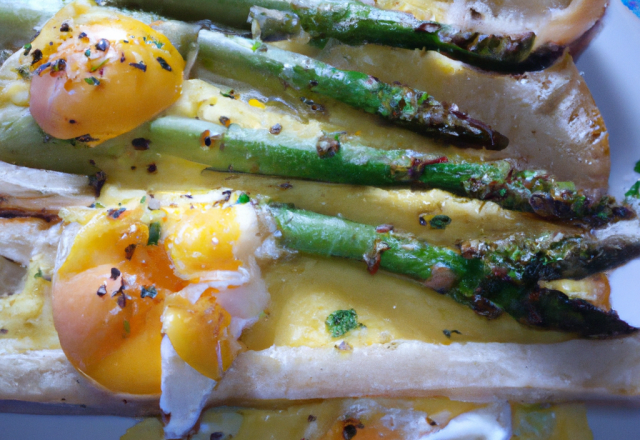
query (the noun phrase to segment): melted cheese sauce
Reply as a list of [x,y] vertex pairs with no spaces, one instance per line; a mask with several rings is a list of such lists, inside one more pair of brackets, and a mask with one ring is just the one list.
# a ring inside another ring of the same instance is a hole
[[[352,346],[363,346],[403,339],[445,344],[468,341],[487,342],[550,343],[570,339],[570,335],[557,332],[540,331],[523,326],[507,315],[491,321],[479,316],[467,307],[458,304],[448,298],[411,281],[405,280],[380,272],[373,276],[365,270],[364,264],[324,259],[317,259],[301,256],[291,261],[274,265],[263,269],[271,296],[271,302],[266,315],[244,334],[242,340],[250,350],[267,349],[270,345],[323,347],[336,345],[343,340]],[[344,337],[332,338],[325,324],[327,317],[336,310],[347,310],[352,308],[356,310],[359,320],[365,327],[350,331]],[[453,333],[448,337],[444,334],[444,330],[457,330],[461,334]]]
[[43,259],[35,258],[30,264],[27,271],[23,289],[10,296],[0,297],[0,329],[5,330],[0,332],[0,354],[7,353],[16,353],[29,350],[46,349],[54,349],[60,347],[58,336],[53,324],[52,308],[50,295],[51,289],[51,282],[44,278],[45,274],[50,274],[52,270]]

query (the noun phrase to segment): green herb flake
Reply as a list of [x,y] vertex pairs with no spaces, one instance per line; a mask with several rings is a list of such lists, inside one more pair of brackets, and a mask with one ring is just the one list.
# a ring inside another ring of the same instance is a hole
[[143,298],[152,298],[152,299],[156,297],[158,293],[156,287],[152,285],[153,286],[144,286],[141,288],[141,292],[140,297]]
[[161,224],[158,222],[154,222],[150,224],[149,229],[149,236],[147,245],[158,245],[158,240],[159,242],[160,236]]
[[420,105],[424,103],[429,97],[430,96],[426,93],[423,93],[418,100],[418,105]]
[[96,78],[92,76],[93,77],[85,78],[84,80],[87,84],[95,86],[98,86],[100,83],[100,81]]
[[44,278],[44,275],[41,268],[39,268],[37,272],[34,276],[34,279],[40,278]]
[[446,215],[435,215],[429,222],[431,228],[436,229],[445,229],[451,222],[452,221],[450,217]]
[[220,95],[221,95],[224,97],[232,99],[236,99],[235,91],[234,90],[230,90],[228,93],[220,91]]
[[165,44],[161,42],[154,39],[151,39],[147,41],[146,40],[147,44],[151,44],[155,45],[158,49],[161,49],[164,45]]
[[93,72],[94,72],[98,70],[104,66],[104,65],[110,60],[106,59],[99,64],[95,66],[91,67],[90,71]]
[[254,52],[260,48],[262,44],[261,42],[257,41],[255,41],[251,48],[252,51]]
[[22,79],[26,80],[30,79],[31,75],[30,68],[26,65],[24,65],[17,68],[16,69],[17,73],[19,74]]
[[635,165],[634,170],[636,173],[640,173],[640,161],[638,161]]
[[99,202],[95,202],[94,204],[94,208],[97,208],[102,209],[106,207]]
[[144,204],[146,201],[146,195],[142,197],[140,201],[141,204]]
[[130,328],[130,324],[128,320],[124,320],[123,325],[124,323],[124,329],[125,333],[130,334],[131,330]]
[[245,193],[242,193],[238,198],[237,203],[241,204],[245,204],[249,202],[250,201],[250,197]]
[[353,309],[348,310],[338,310],[332,313],[326,318],[325,323],[330,334],[335,338],[340,337],[352,330],[363,326],[364,325],[357,322],[357,312]]
[[634,184],[633,184],[629,190],[625,193],[625,197],[631,197],[640,199],[640,180],[639,180]]

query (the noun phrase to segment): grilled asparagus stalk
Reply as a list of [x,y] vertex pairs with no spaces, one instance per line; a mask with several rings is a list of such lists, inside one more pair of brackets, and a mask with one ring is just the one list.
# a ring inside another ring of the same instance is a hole
[[340,134],[301,139],[285,133],[274,134],[267,130],[243,129],[234,124],[227,128],[210,122],[182,117],[162,117],[127,134],[91,149],[78,141],[64,141],[52,138],[42,133],[26,111],[22,116],[0,130],[0,160],[21,165],[82,174],[95,174],[102,158],[119,158],[132,148],[133,139],[145,139],[151,142],[153,152],[160,152],[208,165],[211,170],[240,172],[347,184],[377,186],[418,186],[445,190],[461,196],[494,202],[507,209],[534,213],[548,219],[580,222],[593,227],[634,216],[629,208],[619,205],[609,196],[594,200],[575,188],[571,182],[558,182],[544,171],[518,171],[507,161],[480,163],[450,163],[446,156],[424,154],[409,150],[382,150],[364,146]]
[[[236,63],[257,73],[272,76],[297,89],[308,90],[340,101],[369,113],[378,115],[394,123],[423,134],[461,147],[482,148],[500,150],[507,147],[508,139],[482,122],[469,117],[454,104],[440,103],[426,92],[404,86],[387,84],[361,72],[340,70],[311,58],[275,48],[237,36],[227,36],[219,32],[201,31],[198,39],[200,51],[199,57],[205,65],[212,68],[222,60],[226,63]],[[171,26],[166,27],[172,40],[179,43],[178,47],[184,46],[184,53],[188,52],[190,41],[196,30],[189,26],[180,27],[175,21]],[[29,5],[33,14],[38,11],[38,5]],[[146,20],[151,17],[138,13],[139,18]]]
[[[365,261],[370,272],[374,273],[379,268],[409,277],[474,309],[477,313],[493,318],[505,311],[522,323],[537,327],[577,333],[584,337],[611,337],[630,333],[636,330],[618,318],[616,312],[605,312],[582,300],[571,299],[559,291],[539,288],[536,280],[524,276],[528,266],[518,266],[504,260],[498,272],[482,258],[467,258],[449,249],[432,246],[409,235],[397,234],[387,225],[378,228],[345,220],[296,209],[289,206],[272,204],[265,207],[275,221],[280,235],[280,243],[286,248],[316,255]],[[608,260],[608,265],[617,265],[625,262]],[[636,245],[636,256],[639,249]]]
[[[509,72],[541,69],[551,64],[560,52],[556,50],[545,50],[532,52],[536,36],[530,31],[517,35],[495,35],[459,29],[452,26],[431,21],[422,21],[407,13],[381,9],[358,1],[314,0],[236,0],[231,2],[223,0],[193,0],[187,4],[168,0],[159,1],[141,0],[108,0],[109,4],[138,7],[189,20],[208,19],[238,27],[246,26],[247,17],[262,23],[262,38],[267,37],[271,34],[291,34],[299,26],[314,39],[334,38],[344,43],[353,45],[365,43],[372,43],[403,48],[435,50],[452,58],[489,70]],[[269,28],[264,27],[265,14],[269,17]]]
[[[507,209],[535,213],[548,219],[575,220],[594,226],[600,226],[609,222],[630,217],[634,214],[627,207],[617,205],[609,195],[593,201],[570,182],[558,182],[545,171],[517,171],[507,160],[488,163],[450,163],[447,157],[424,154],[409,150],[381,150],[361,145],[340,134],[323,135],[317,138],[297,139],[284,133],[272,134],[267,130],[243,129],[233,124],[227,129],[219,125],[193,119],[176,117],[163,117],[151,123],[151,139],[155,146],[170,154],[207,164],[215,171],[232,171],[359,185],[382,186],[416,185],[445,190],[466,197],[495,202]],[[208,132],[209,148],[203,150],[203,133]]]
[[355,71],[344,71],[308,57],[268,46],[260,42],[236,36],[228,36],[218,32],[202,30],[199,37],[199,58],[208,68],[215,69],[216,60],[224,60],[226,64],[238,64],[256,73],[277,78],[287,86],[300,90],[306,90],[332,98],[369,113],[378,115],[393,123],[434,138],[464,147],[501,150],[507,147],[508,139],[482,122],[471,118],[459,110],[455,104],[440,103],[427,93],[407,86],[386,84],[369,75]]
[[[517,35],[494,35],[458,29],[452,26],[431,21],[418,20],[413,15],[402,12],[381,9],[356,1],[314,0],[282,0],[275,2],[270,2],[269,9],[258,2],[250,10],[250,21],[260,23],[267,16],[269,27],[260,29],[261,37],[268,38],[270,34],[283,34],[290,33],[296,28],[291,24],[297,21],[300,27],[314,39],[334,38],[346,44],[355,45],[371,43],[410,49],[424,49],[437,51],[450,57],[476,66],[491,70],[513,71],[524,68],[520,66],[531,54],[535,39],[534,32],[527,32]],[[277,10],[281,14],[273,14],[272,10]]]

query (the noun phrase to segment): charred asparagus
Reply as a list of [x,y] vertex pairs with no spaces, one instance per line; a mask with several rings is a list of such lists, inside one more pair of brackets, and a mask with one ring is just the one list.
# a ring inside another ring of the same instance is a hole
[[223,60],[228,64],[239,64],[254,72],[278,78],[288,86],[301,90],[309,90],[315,93],[332,98],[369,113],[378,115],[394,123],[415,131],[459,146],[500,150],[507,147],[508,139],[484,123],[471,118],[452,104],[440,103],[426,92],[406,86],[388,84],[362,72],[341,70],[308,57],[268,46],[260,42],[236,36],[228,36],[218,32],[202,30],[199,37],[199,57],[205,66],[215,66],[216,60]]
[[[381,150],[361,145],[340,134],[325,135],[311,139],[292,138],[284,132],[276,136],[266,130],[244,129],[234,125],[226,129],[219,125],[187,118],[165,117],[151,123],[151,136],[155,145],[168,153],[207,164],[214,170],[242,172],[359,185],[384,186],[415,185],[446,190],[465,197],[493,201],[507,209],[534,213],[549,219],[578,220],[593,226],[599,226],[612,221],[630,217],[634,214],[626,207],[617,205],[609,195],[593,201],[570,182],[559,182],[544,171],[518,171],[507,161],[488,163],[449,163],[448,157],[424,154],[409,150]],[[209,131],[209,149],[201,150],[203,133]]]
[[[378,268],[409,277],[474,309],[477,313],[493,318],[505,311],[522,323],[542,328],[579,333],[582,337],[611,337],[633,332],[637,330],[620,320],[615,312],[605,312],[582,300],[571,299],[561,292],[538,287],[537,280],[525,277],[527,266],[511,265],[509,261],[503,260],[500,272],[480,258],[466,258],[449,249],[432,246],[409,235],[397,234],[389,227],[380,228],[356,223],[336,217],[330,217],[281,205],[270,205],[266,208],[273,217],[280,235],[280,243],[287,248],[311,254],[365,261],[370,272],[375,273]],[[635,246],[636,256],[640,248]],[[623,264],[619,259],[615,264]]]

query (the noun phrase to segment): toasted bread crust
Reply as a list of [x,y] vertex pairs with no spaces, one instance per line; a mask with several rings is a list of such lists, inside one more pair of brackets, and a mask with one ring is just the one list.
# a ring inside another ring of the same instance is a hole
[[[248,404],[266,400],[305,400],[319,398],[378,396],[393,397],[422,397],[445,396],[453,399],[471,401],[491,401],[505,399],[521,402],[552,402],[589,399],[596,400],[640,402],[640,337],[633,336],[622,339],[605,341],[575,340],[561,343],[528,345],[496,343],[454,343],[448,346],[412,341],[398,341],[359,348],[344,352],[334,348],[274,347],[261,351],[249,351],[241,354],[210,396],[207,405]],[[61,350],[42,350],[0,356],[0,410],[14,412],[93,414],[106,414],[139,416],[159,413],[158,396],[135,396],[110,393],[95,386],[72,367]],[[15,405],[19,401],[45,405]]]

